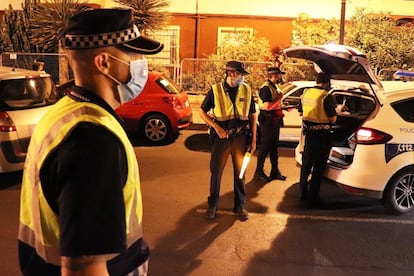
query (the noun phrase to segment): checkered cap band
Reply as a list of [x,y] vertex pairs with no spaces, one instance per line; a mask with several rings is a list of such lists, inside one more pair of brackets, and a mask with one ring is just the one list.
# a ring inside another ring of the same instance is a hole
[[65,34],[65,47],[70,49],[95,48],[103,47],[122,44],[129,41],[139,38],[140,34],[137,27],[135,25],[131,28],[115,32],[98,34],[79,35],[73,34]]

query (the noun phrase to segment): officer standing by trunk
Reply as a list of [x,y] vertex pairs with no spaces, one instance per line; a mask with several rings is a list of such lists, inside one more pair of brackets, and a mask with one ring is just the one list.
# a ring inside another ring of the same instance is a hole
[[[300,200],[308,203],[310,207],[320,207],[322,204],[319,197],[320,187],[322,176],[325,170],[331,147],[331,125],[336,122],[337,116],[335,109],[336,104],[334,98],[328,92],[330,89],[330,76],[324,73],[318,73],[316,80],[316,86],[312,88],[305,90],[298,110],[302,117],[305,140],[304,150],[302,156],[302,165],[300,173]],[[311,173],[311,179],[307,179]]]
[[[267,69],[268,78],[264,83],[260,89],[259,94],[259,104],[260,112],[258,120],[259,120],[261,133],[262,137],[260,146],[260,151],[257,160],[257,164],[254,178],[268,182],[274,179],[285,181],[287,177],[282,175],[278,167],[278,149],[280,129],[283,121],[282,102],[283,94],[278,87],[278,84],[283,83],[282,75],[286,73],[282,71],[277,67],[271,67]],[[265,159],[269,154],[271,165],[271,171],[269,176],[266,175],[263,170]]]
[[[212,85],[212,86],[201,105],[200,116],[207,124],[210,128],[211,152],[210,169],[211,173],[210,188],[210,194],[208,198],[208,209],[206,215],[207,219],[214,219],[216,215],[216,211],[219,199],[221,180],[224,168],[230,154],[232,158],[234,179],[234,205],[233,212],[237,213],[241,221],[248,220],[248,213],[245,207],[246,199],[245,183],[244,176],[239,178],[243,160],[243,157],[248,147],[252,153],[256,147],[256,113],[255,106],[250,86],[244,82],[244,75],[249,74],[243,67],[243,63],[236,61],[229,61],[226,65],[226,76],[223,82]],[[212,110],[213,112],[213,118],[207,113]]]

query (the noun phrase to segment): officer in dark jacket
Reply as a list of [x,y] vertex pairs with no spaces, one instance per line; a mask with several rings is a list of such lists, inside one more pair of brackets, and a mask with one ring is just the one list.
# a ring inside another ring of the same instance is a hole
[[[300,175],[300,199],[307,202],[310,207],[317,207],[321,205],[319,197],[321,179],[324,172],[331,147],[331,125],[335,123],[337,118],[335,108],[336,104],[334,98],[328,92],[330,88],[330,76],[324,73],[318,73],[316,81],[316,86],[312,88],[305,90],[299,108],[299,112],[302,116],[303,126],[305,134],[305,141],[304,150],[302,156],[302,165]],[[311,173],[311,179],[307,179]]]
[[[260,111],[259,118],[260,128],[262,137],[260,151],[257,160],[257,164],[254,178],[266,181],[267,182],[273,180],[271,179],[285,180],[286,176],[282,175],[278,166],[278,149],[280,129],[283,117],[282,106],[282,100],[283,94],[277,85],[283,83],[282,75],[286,73],[282,71],[277,67],[271,67],[267,69],[268,78],[264,83],[260,89],[258,102]],[[269,176],[266,175],[263,170],[265,159],[269,154],[271,165],[271,171]]]
[[[211,173],[210,188],[210,194],[208,198],[208,208],[206,216],[209,219],[214,219],[216,215],[216,211],[219,199],[221,180],[224,169],[229,156],[232,157],[234,181],[234,206],[233,211],[238,214],[240,220],[244,221],[248,219],[248,213],[245,207],[246,200],[246,196],[244,176],[240,177],[240,173],[244,155],[247,149],[253,152],[256,146],[256,113],[254,101],[250,86],[244,82],[244,75],[248,74],[241,63],[237,61],[229,61],[226,65],[226,76],[224,81],[213,85],[207,94],[201,106],[200,116],[210,128],[211,152],[210,169]],[[212,116],[208,115],[212,110]]]

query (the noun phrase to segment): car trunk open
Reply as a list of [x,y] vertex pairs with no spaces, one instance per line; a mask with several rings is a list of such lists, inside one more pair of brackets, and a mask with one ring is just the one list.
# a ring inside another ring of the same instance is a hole
[[378,105],[374,97],[366,94],[358,89],[350,89],[346,90],[336,90],[331,92],[331,94],[337,102],[337,120],[332,129],[333,133],[332,148],[328,163],[332,166],[345,167],[351,164],[353,159],[355,144],[353,137],[354,134],[358,129],[376,109]]
[[[371,117],[374,117],[384,100],[382,84],[370,67],[367,58],[359,51],[350,47],[339,45],[329,45],[325,46],[301,46],[284,49],[283,52],[286,57],[304,59],[313,62],[317,72],[324,72],[331,75],[333,81],[338,81],[336,88],[330,91],[337,104],[337,120],[332,128],[333,134],[333,147],[328,161],[330,166],[343,167],[347,167],[352,163],[355,146],[353,135],[364,122]],[[298,145],[300,149],[304,145]]]

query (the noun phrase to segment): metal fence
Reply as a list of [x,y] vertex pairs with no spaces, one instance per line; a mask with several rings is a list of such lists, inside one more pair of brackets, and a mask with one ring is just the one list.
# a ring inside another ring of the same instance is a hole
[[73,77],[73,75],[65,56],[65,55],[54,53],[19,53],[5,52],[1,54],[0,61],[0,66],[7,66],[28,69],[34,69],[33,67],[36,61],[40,61],[44,62],[44,70],[52,76],[53,81],[57,84],[59,84],[68,80]]
[[[181,87],[185,90],[197,94],[203,94],[207,93],[213,83],[221,82],[225,76],[225,65],[228,61],[226,60],[198,59],[186,58],[181,61],[180,68],[180,72],[178,82]],[[270,62],[248,61],[243,61],[244,67],[249,73],[246,77],[246,81],[252,88],[253,93],[258,90],[266,78],[266,68],[274,64]]]
[[[178,83],[185,90],[194,94],[206,94],[212,84],[223,81],[225,74],[225,66],[227,60],[198,59],[188,58],[183,59],[181,63],[164,57],[147,56],[150,69],[164,72],[168,72],[172,79]],[[44,70],[52,76],[53,81],[57,84],[62,84],[73,77],[73,73],[64,54],[50,53],[17,53],[5,52],[0,55],[0,65],[23,68],[28,69],[32,69],[35,62],[40,60],[44,62]],[[244,66],[249,73],[246,77],[246,82],[252,87],[252,91],[256,93],[267,77],[266,72],[267,68],[275,65],[271,62],[249,61],[243,61]],[[314,71],[312,66],[308,64],[294,64],[286,63],[280,67],[287,72],[285,79],[287,81],[296,80],[314,80]]]

